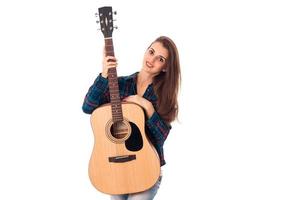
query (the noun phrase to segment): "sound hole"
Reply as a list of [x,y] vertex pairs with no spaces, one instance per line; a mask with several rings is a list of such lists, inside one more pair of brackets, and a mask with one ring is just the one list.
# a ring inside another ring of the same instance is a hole
[[130,136],[132,131],[131,127],[127,119],[123,118],[125,119],[122,121],[114,122],[111,120],[107,123],[106,127],[106,131],[105,131],[108,138],[110,140],[115,143],[122,143],[127,140]]
[[129,127],[122,121],[118,122],[113,123],[110,129],[111,135],[116,139],[122,139],[126,138],[126,137],[129,133]]

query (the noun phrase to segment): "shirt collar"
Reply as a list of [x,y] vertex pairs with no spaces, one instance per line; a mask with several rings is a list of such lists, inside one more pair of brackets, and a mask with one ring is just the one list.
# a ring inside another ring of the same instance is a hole
[[[154,83],[152,83],[148,85],[147,89],[144,94],[144,97],[151,101],[156,101],[157,99],[157,97],[154,91],[153,84]],[[133,83],[132,85],[135,92],[136,93],[137,93],[136,88],[137,80],[137,76],[139,72],[136,72],[132,74],[128,76],[127,75],[127,80],[129,80]]]

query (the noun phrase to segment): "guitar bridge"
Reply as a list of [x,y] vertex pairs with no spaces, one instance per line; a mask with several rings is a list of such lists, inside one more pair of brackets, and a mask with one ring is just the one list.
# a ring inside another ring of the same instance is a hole
[[136,159],[136,155],[123,155],[125,156],[120,156],[110,157],[108,158],[109,162],[120,163],[128,162]]

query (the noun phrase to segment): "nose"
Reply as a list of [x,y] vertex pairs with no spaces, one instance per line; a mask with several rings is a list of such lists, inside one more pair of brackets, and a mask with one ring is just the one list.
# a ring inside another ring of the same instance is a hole
[[157,59],[157,58],[158,57],[154,56],[152,57],[151,57],[149,61],[150,61],[151,64],[154,64]]

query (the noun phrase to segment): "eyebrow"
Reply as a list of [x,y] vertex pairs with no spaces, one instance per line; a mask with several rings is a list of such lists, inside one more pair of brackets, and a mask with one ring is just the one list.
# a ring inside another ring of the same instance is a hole
[[160,55],[160,57],[166,60],[166,58]]
[[[166,60],[166,58],[161,55],[159,55],[160,57]],[[155,50],[151,47],[150,49],[155,53]]]

